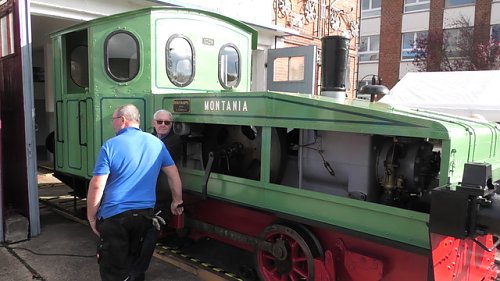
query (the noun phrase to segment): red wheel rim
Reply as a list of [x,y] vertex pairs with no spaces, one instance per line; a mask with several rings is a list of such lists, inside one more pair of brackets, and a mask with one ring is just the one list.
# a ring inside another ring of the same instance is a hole
[[273,225],[264,232],[264,239],[270,243],[282,242],[286,251],[286,255],[282,258],[275,257],[273,254],[259,249],[256,256],[259,274],[262,280],[269,281],[287,281],[310,280],[314,280],[314,262],[311,250],[303,238],[295,231],[289,227],[278,225]]

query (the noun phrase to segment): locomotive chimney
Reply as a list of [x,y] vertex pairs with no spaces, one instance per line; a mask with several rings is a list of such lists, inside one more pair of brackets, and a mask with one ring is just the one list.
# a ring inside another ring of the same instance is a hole
[[321,91],[323,95],[344,100],[346,96],[346,80],[348,64],[349,50],[349,45],[350,39],[343,36],[326,36],[321,39],[322,47],[322,68]]

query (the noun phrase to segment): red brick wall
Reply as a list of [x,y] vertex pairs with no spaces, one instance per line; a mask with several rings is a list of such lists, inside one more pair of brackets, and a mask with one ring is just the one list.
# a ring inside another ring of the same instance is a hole
[[[431,0],[430,7],[429,32],[429,34],[434,34],[437,38],[442,38],[443,32],[442,28],[443,24],[444,0]],[[430,51],[428,55],[427,67],[427,71],[437,71],[440,69],[439,64],[441,54],[437,51],[442,48],[438,46],[432,49],[437,52]],[[438,45],[441,41],[437,42],[434,43]]]
[[381,10],[380,48],[379,57],[379,77],[384,80],[383,84],[389,88],[391,88],[399,81],[399,69],[401,57],[401,40],[402,14],[404,2],[403,0],[392,0],[390,1],[382,1]]
[[490,24],[492,0],[476,0],[475,14],[474,27],[474,43],[485,43],[489,41],[490,37]]
[[[288,16],[284,16],[275,8],[275,24],[299,31],[301,35],[295,36],[286,36],[284,39],[285,47],[292,47],[310,45],[316,45],[320,50],[321,46],[321,38],[325,36],[334,35],[341,35],[343,31],[348,28],[348,23],[342,20],[340,30],[334,30],[329,23],[330,13],[330,5],[333,5],[336,9],[344,11],[350,16],[343,15],[345,19],[350,18],[359,25],[359,1],[355,0],[346,0],[340,1],[326,0],[326,12],[325,19],[322,19],[320,2],[319,0],[316,8],[317,18],[315,22],[308,22],[304,21],[304,25],[301,27],[293,26],[293,15],[304,15],[304,7],[307,1],[305,0],[292,0],[292,13]],[[348,96],[354,96],[354,86],[356,85],[357,73],[357,48],[359,37],[351,38],[350,46],[349,81],[345,83],[351,86],[347,90]],[[319,88],[321,73],[321,67],[318,65],[316,77],[318,77],[317,88]],[[270,2],[275,5],[277,0]]]

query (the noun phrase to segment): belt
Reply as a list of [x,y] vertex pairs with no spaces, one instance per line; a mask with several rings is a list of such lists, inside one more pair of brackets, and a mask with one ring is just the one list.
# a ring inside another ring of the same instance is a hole
[[110,217],[106,219],[116,219],[125,217],[136,216],[140,215],[150,219],[153,217],[154,213],[153,208],[149,208],[145,209],[140,209],[128,210]]

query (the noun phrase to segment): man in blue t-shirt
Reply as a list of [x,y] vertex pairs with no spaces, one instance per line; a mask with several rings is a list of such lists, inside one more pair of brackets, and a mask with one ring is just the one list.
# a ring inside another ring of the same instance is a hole
[[[174,120],[171,112],[161,109],[154,113],[152,121],[153,130],[152,134],[162,141],[164,143],[173,159],[176,163],[181,160],[182,148],[183,145],[182,140],[179,136],[174,133],[172,129]],[[152,228],[148,232],[144,237],[143,246],[141,250],[141,254],[138,258],[130,273],[132,280],[145,280],[145,273],[148,268],[158,240],[161,232],[165,230]],[[168,211],[171,198],[171,194],[167,180],[167,178],[164,174],[160,174],[157,181],[156,196],[156,201],[155,212],[161,212],[160,216],[165,215],[168,217]]]
[[133,105],[128,104],[117,108],[113,114],[112,121],[116,136],[105,142],[100,150],[89,186],[87,198],[87,218],[92,229],[100,238],[98,249],[98,260],[102,280],[128,280],[131,268],[140,251],[143,236],[152,226],[153,209],[156,200],[155,195],[156,183],[160,170],[167,175],[172,197],[170,211],[175,215],[183,214],[181,181],[176,167],[167,149],[159,139],[148,133],[144,132],[139,128],[140,116],[138,109]]

